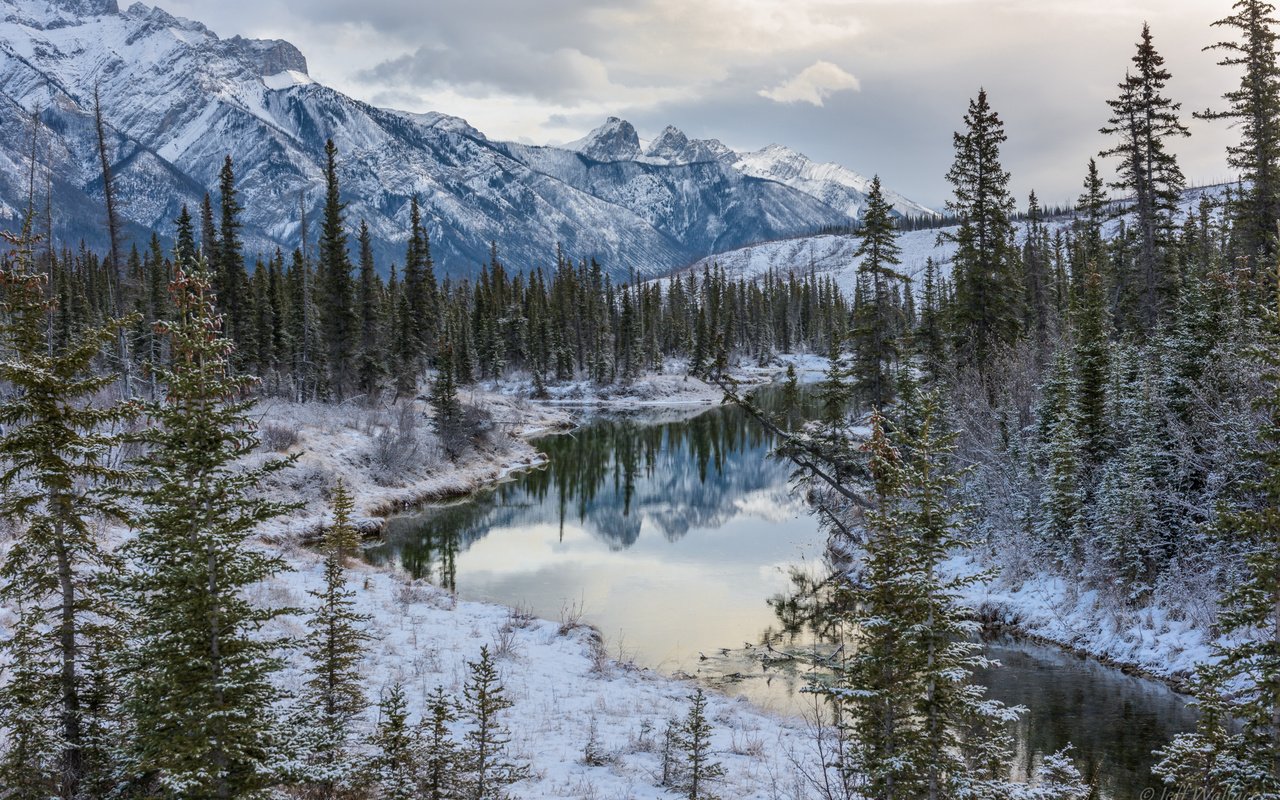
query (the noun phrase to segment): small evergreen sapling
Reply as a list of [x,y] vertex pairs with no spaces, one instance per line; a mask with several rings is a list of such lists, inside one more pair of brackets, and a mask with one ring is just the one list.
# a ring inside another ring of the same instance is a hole
[[683,723],[676,731],[676,741],[683,758],[681,779],[678,785],[682,795],[688,800],[718,800],[710,790],[710,785],[722,779],[725,772],[720,762],[714,760],[711,745],[711,727],[706,717],[706,695],[700,687],[690,697],[690,709]]
[[419,779],[419,788],[421,800],[449,800],[457,796],[460,764],[460,750],[452,734],[450,726],[458,719],[454,704],[446,695],[442,686],[437,686],[428,702],[428,715],[421,722],[419,736],[422,743],[423,753],[421,773]]
[[528,776],[528,768],[510,760],[507,751],[510,735],[501,718],[502,713],[513,706],[513,702],[507,697],[488,647],[482,645],[479,660],[468,664],[471,676],[464,686],[464,717],[469,726],[464,738],[462,758],[463,772],[463,796],[469,800],[502,800],[507,797],[506,787]]
[[367,705],[359,667],[369,635],[362,629],[370,617],[355,611],[355,592],[346,588],[344,561],[359,545],[359,536],[351,521],[353,501],[341,480],[335,489],[332,504],[334,518],[323,539],[325,585],[322,590],[308,592],[319,603],[312,614],[304,645],[310,665],[298,712],[303,761],[302,782],[307,788],[307,796],[325,800],[349,796],[356,791],[358,778],[350,743],[352,725]]
[[377,788],[380,800],[415,800],[419,797],[416,778],[421,764],[418,739],[415,731],[408,723],[408,712],[403,687],[396,683],[386,691],[379,705],[379,721],[372,740],[374,754],[370,764],[370,778]]

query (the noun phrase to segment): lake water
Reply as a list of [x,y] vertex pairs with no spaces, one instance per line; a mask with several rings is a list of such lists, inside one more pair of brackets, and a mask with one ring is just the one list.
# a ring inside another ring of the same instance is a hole
[[[604,632],[612,654],[668,673],[693,675],[774,710],[794,712],[804,707],[805,667],[795,662],[763,666],[770,647],[791,652],[822,646],[802,629],[785,633],[773,606],[792,589],[791,573],[818,574],[825,540],[814,519],[789,490],[790,465],[770,457],[771,438],[737,408],[719,407],[596,416],[574,432],[541,439],[537,444],[549,457],[548,465],[459,502],[430,506],[389,519],[382,542],[367,551],[372,562],[397,564],[466,598],[519,606],[550,620],[577,613]],[[1142,789],[1153,785],[1151,751],[1195,723],[1185,699],[1164,687],[1046,647],[1004,640],[987,645],[1004,666],[978,676],[998,699],[1029,708],[1018,729],[1022,768],[1071,741],[1080,766],[1110,798],[1139,800]],[[776,405],[782,397],[776,388],[761,395],[761,403]]]

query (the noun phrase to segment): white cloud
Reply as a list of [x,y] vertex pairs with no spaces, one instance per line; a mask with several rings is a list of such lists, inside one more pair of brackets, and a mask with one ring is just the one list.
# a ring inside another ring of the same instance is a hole
[[760,89],[759,95],[779,103],[789,103],[804,102],[817,106],[823,106],[825,98],[836,92],[849,90],[860,91],[860,82],[856,77],[836,65],[826,61],[817,61],[792,78],[771,89]]

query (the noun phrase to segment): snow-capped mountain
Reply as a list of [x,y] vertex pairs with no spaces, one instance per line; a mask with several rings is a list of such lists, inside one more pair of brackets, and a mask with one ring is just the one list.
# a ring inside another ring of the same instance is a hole
[[[772,144],[758,151],[736,152],[716,139],[691,139],[676,127],[669,125],[645,147],[632,123],[610,116],[605,123],[582,138],[566,144],[561,147],[604,162],[632,161],[671,166],[710,162],[725,164],[748,176],[777,182],[808,195],[842,214],[847,221],[859,219],[871,185],[871,179],[834,162],[817,163],[795,150],[778,144]],[[895,212],[902,217],[934,216],[934,211],[887,188],[884,194]]]
[[96,94],[108,127],[108,149],[127,235],[139,245],[152,229],[166,236],[182,204],[195,208],[206,191],[216,194],[218,172],[228,154],[235,165],[248,247],[259,252],[298,246],[304,210],[315,237],[322,198],[324,141],[332,137],[340,152],[340,174],[349,222],[368,221],[382,265],[402,259],[411,196],[419,196],[437,260],[445,271],[464,274],[483,261],[493,240],[506,262],[517,267],[548,263],[558,242],[574,258],[595,257],[614,274],[658,274],[718,252],[848,222],[851,203],[826,199],[814,188],[823,179],[739,166],[745,161],[714,140],[690,140],[672,127],[644,148],[630,123],[613,119],[570,148],[540,148],[492,141],[463,120],[440,113],[418,114],[375,108],[311,80],[304,55],[288,42],[220,38],[203,25],[136,2],[122,12],[114,0],[0,0],[0,225],[12,227],[29,202],[34,129],[37,186],[51,189],[57,238],[72,247],[82,238],[95,248],[103,245],[102,198],[93,114]]

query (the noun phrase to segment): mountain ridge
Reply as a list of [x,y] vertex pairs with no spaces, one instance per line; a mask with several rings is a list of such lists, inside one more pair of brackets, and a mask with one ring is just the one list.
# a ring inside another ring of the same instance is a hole
[[206,26],[137,2],[121,12],[114,0],[0,0],[0,225],[14,226],[27,202],[34,109],[40,109],[40,183],[52,187],[55,211],[76,210],[73,220],[58,214],[57,240],[101,246],[104,228],[92,210],[103,201],[92,115],[95,93],[100,91],[118,197],[127,233],[133,242],[155,230],[167,235],[183,203],[194,210],[206,190],[217,200],[217,175],[226,154],[233,158],[244,217],[243,239],[251,253],[298,246],[302,212],[317,221],[323,200],[323,142],[331,137],[340,150],[340,177],[350,225],[367,220],[382,268],[403,258],[410,198],[417,195],[441,271],[465,274],[487,259],[490,243],[495,241],[504,260],[520,268],[549,263],[558,242],[575,259],[597,258],[614,275],[663,273],[724,250],[849,222],[849,203],[838,209],[807,186],[748,172],[728,163],[731,151],[715,140],[691,140],[672,126],[644,150],[632,125],[611,117],[611,138],[589,153],[492,141],[464,120],[438,112],[419,114],[370,106],[310,79],[304,54],[285,40],[221,39]]

